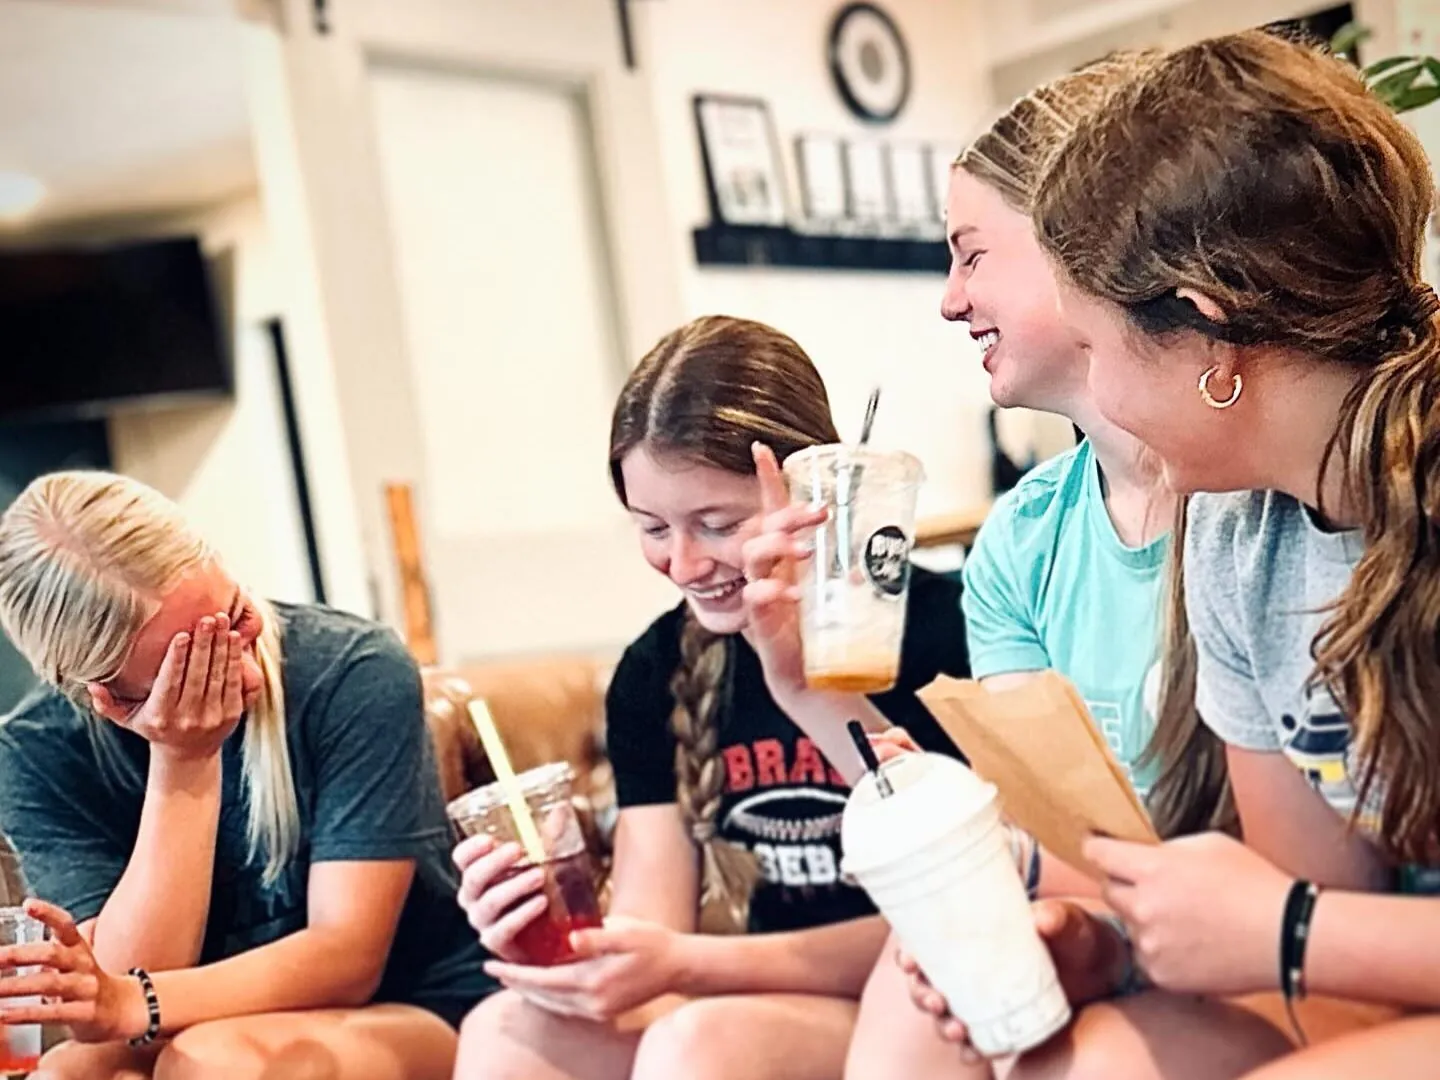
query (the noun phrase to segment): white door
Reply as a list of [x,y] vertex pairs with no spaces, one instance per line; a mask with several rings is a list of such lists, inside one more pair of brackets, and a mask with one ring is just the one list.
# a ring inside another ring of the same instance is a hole
[[[513,49],[503,64],[486,55],[455,55],[453,40],[494,40],[501,28],[518,35],[530,4],[513,4],[487,37],[465,38],[460,22],[441,19],[446,5],[432,5],[433,23],[419,18],[408,26],[449,27],[452,45],[443,53],[414,44],[370,50],[367,76],[424,467],[418,484],[441,658],[452,663],[493,654],[612,649],[630,639],[673,598],[669,587],[642,563],[630,525],[609,487],[606,453],[610,411],[626,372],[661,329],[637,326],[652,316],[624,299],[653,289],[653,283],[626,278],[636,221],[621,214],[608,193],[600,119],[608,106],[603,73],[621,79],[611,0],[586,0],[582,5],[611,31],[583,44],[592,53],[588,75],[577,37],[560,41],[565,60],[537,56],[517,67]],[[529,48],[542,49],[557,36],[536,27]],[[622,248],[610,242],[620,228],[628,229]]]

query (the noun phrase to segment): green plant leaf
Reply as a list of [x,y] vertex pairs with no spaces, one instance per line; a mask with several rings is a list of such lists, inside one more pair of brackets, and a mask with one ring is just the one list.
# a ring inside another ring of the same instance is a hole
[[1377,61],[1363,68],[1362,72],[1367,81],[1372,81],[1377,76],[1400,66],[1417,62],[1418,58],[1404,55],[1390,57]]
[[1372,91],[1383,100],[1392,104],[1398,97],[1410,89],[1425,70],[1424,66],[1418,61],[1409,66],[1403,67],[1375,81],[1370,84]]
[[1333,53],[1340,54],[1350,54],[1361,43],[1371,38],[1374,34],[1371,29],[1356,21],[1352,21],[1342,26],[1333,36],[1330,42],[1330,48]]
[[1411,88],[1397,95],[1388,102],[1391,108],[1398,114],[1420,108],[1440,99],[1440,85],[1426,85]]

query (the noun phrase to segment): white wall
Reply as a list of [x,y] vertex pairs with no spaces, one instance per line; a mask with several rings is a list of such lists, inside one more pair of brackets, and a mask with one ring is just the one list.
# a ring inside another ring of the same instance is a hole
[[198,234],[208,255],[228,250],[234,255],[235,319],[234,355],[236,391],[233,403],[121,412],[111,418],[109,427],[114,468],[149,483],[178,502],[201,532],[217,545],[234,575],[267,598],[308,601],[312,593],[287,444],[273,355],[260,321],[283,311],[282,281],[258,200],[252,196],[209,211],[175,220],[155,231]]
[[[339,9],[338,32],[353,32],[365,55],[376,156],[387,191],[390,251],[401,301],[414,424],[398,409],[388,439],[410,440],[421,461],[418,483],[442,655],[448,661],[501,652],[616,649],[633,637],[675,594],[641,562],[632,532],[605,485],[603,435],[621,377],[659,335],[690,316],[716,311],[762,319],[796,336],[823,369],[842,430],[854,436],[872,382],[886,386],[876,442],[904,445],[922,455],[931,476],[923,508],[953,511],[986,495],[989,465],[982,418],[989,402],[978,354],[965,331],[939,319],[942,275],[699,269],[694,263],[689,230],[706,223],[707,211],[690,99],[695,91],[744,93],[769,99],[782,141],[798,130],[860,134],[834,89],[824,59],[829,23],[837,8],[830,0],[677,0],[634,6],[640,70],[624,73],[610,0],[565,0],[563,26],[529,6],[430,0],[406,8],[362,0]],[[522,153],[550,152],[514,145],[483,103],[514,78],[575,93],[576,119],[590,127],[608,258],[554,234],[561,218],[572,233],[584,227],[546,181],[528,184],[539,204],[511,194],[509,212],[534,243],[517,245],[488,202]],[[915,86],[905,113],[884,135],[962,144],[989,106],[973,4],[894,0],[888,5],[911,49]],[[570,322],[595,322],[575,293],[572,262],[600,263],[596,284],[613,268],[617,328],[596,324],[583,333],[622,342],[613,369],[572,339]],[[527,316],[528,335],[499,333],[510,316],[485,313],[499,295],[520,306],[524,282],[540,282],[541,307]],[[338,378],[355,383],[337,352]],[[517,374],[536,384],[518,393]]]
[[688,314],[722,313],[758,318],[792,335],[814,359],[825,378],[841,435],[855,437],[872,384],[885,387],[874,438],[881,444],[902,445],[923,458],[929,479],[921,499],[921,513],[960,510],[988,496],[988,456],[983,419],[990,400],[979,354],[963,327],[948,325],[938,316],[944,278],[939,274],[696,267],[688,230],[706,224],[709,214],[691,104],[694,92],[728,92],[767,99],[793,189],[794,182],[793,135],[810,132],[937,142],[959,148],[984,120],[991,103],[985,60],[991,5],[974,0],[890,0],[882,6],[893,16],[909,49],[914,80],[910,100],[896,121],[876,130],[851,117],[835,89],[825,60],[829,26],[839,6],[831,0],[667,0],[633,6],[642,32],[640,62],[649,77],[661,140],[670,210],[680,230],[675,260]]
[[[1334,6],[1331,0],[1110,0],[1100,3],[1083,3],[1078,0],[1017,0],[997,8],[996,46],[991,59],[997,100],[1009,101],[1039,83],[1114,49],[1155,47],[1172,48],[1204,38],[1308,14]],[[1388,54],[1393,41],[1396,0],[1352,0],[1357,19],[1372,29],[1375,36],[1364,48],[1367,60]]]
[[613,496],[604,462],[610,411],[629,364],[617,331],[616,293],[600,214],[589,118],[582,90],[566,82],[428,67],[412,63],[377,62],[370,67],[370,88],[423,450],[424,540],[441,654],[453,659],[500,653],[606,649],[639,632],[671,598],[671,593],[637,556],[632,527]]

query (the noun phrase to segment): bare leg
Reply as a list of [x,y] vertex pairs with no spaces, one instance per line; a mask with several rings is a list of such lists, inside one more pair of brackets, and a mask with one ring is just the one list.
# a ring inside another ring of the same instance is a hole
[[31,1080],[149,1080],[161,1045],[136,1051],[123,1043],[109,1043],[90,1045],[66,1041],[54,1047],[42,1057],[39,1066],[31,1075]]
[[893,937],[886,944],[862,994],[855,1029],[846,1058],[844,1075],[849,1080],[989,1080],[993,1073],[989,1064],[967,1064],[961,1059],[959,1047],[940,1039],[934,1020],[911,1003],[907,978],[894,961],[895,941]]
[[1016,1080],[1189,1080],[1231,1080],[1294,1049],[1289,1038],[1265,1019],[1232,1003],[1155,991],[1128,998],[1096,1003],[1082,1010],[1066,1031],[1046,1045],[1018,1060],[1011,1075]]
[[485,1000],[467,1016],[461,1028],[459,1052],[453,1080],[628,1080],[640,1038],[639,1030],[622,1030],[620,1025],[595,1023],[558,1016],[528,1003],[513,991],[502,991]]
[[1336,1038],[1290,1055],[1247,1075],[1245,1080],[1328,1080],[1333,1077],[1384,1077],[1388,1080],[1428,1080],[1436,1075],[1437,1060],[1440,1056],[1440,1016],[1428,1015],[1399,1020]]
[[651,1024],[642,1037],[630,1080],[782,1080],[837,1080],[843,1073],[846,1049],[853,1029],[858,1004],[852,1000],[815,995],[728,995],[691,1001]]
[[266,1014],[227,1019],[198,1025],[179,1034],[160,1052],[154,1067],[154,1080],[363,1080],[449,1080],[455,1059],[456,1037],[452,1029],[432,1013],[410,1006],[388,1004],[356,1009]]

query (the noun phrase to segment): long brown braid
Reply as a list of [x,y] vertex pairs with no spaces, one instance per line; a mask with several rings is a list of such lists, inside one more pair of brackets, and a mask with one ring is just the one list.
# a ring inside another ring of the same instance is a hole
[[[637,366],[623,388],[612,419],[609,459],[612,483],[621,501],[628,505],[621,463],[632,451],[643,446],[654,455],[706,465],[742,475],[754,475],[752,444],[758,440],[770,446],[780,460],[808,445],[839,442],[823,381],[807,355],[790,337],[755,321],[706,315],[665,336]],[[702,857],[702,905],[723,910],[736,931],[746,928],[750,898],[760,874],[751,853],[718,837],[717,820],[727,778],[719,738],[732,651],[728,637],[707,632],[687,609],[680,633],[680,663],[670,682],[675,704],[671,722],[676,740],[677,802]]]

